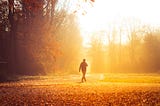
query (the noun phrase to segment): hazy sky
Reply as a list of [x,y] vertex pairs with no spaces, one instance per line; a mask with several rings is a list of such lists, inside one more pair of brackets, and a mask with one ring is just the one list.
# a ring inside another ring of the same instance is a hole
[[80,15],[79,17],[81,29],[87,30],[89,31],[101,29],[107,27],[108,23],[112,23],[116,21],[116,22],[120,23],[122,17],[123,18],[134,18],[139,20],[143,23],[145,24],[149,24],[153,25],[160,26],[160,11],[159,13],[160,8],[159,3],[160,5],[160,0],[96,0],[94,4],[93,2],[93,7],[91,8],[86,6],[87,14],[84,16]]
[[[95,0],[95,3],[93,3],[93,7],[92,8],[90,7],[86,4],[84,4],[85,9],[87,10],[87,14],[85,15],[79,15],[79,19],[81,30],[82,35],[84,39],[84,41],[88,43],[90,39],[89,36],[90,34],[87,35],[87,33],[92,33],[92,32],[102,30],[107,30],[108,27],[108,31],[109,30],[111,26],[109,25],[120,25],[120,27],[122,23],[121,22],[124,17],[125,19],[124,21],[128,21],[127,19],[134,19],[138,20],[144,24],[146,24],[160,26],[160,11],[159,13],[160,7],[160,0]],[[123,39],[124,41],[125,43],[127,38],[125,34]]]
[[118,15],[123,16],[129,16],[137,18],[139,18],[143,21],[145,21],[151,23],[158,24],[156,23],[160,24],[160,11],[159,13],[160,7],[160,0],[96,0],[95,7],[94,11],[98,11],[100,12],[96,12],[100,15],[104,17],[111,16],[109,17],[114,17]]

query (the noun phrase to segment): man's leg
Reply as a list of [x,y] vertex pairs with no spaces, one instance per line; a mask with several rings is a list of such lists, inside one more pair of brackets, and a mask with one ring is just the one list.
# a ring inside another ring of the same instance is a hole
[[81,81],[83,84],[84,75],[83,74],[83,70],[82,73],[82,77]]
[[85,82],[85,79],[84,72],[81,80],[82,83],[84,79]]
[[86,83],[86,79],[84,74],[84,79]]
[[84,75],[84,79],[86,83],[86,79]]
[[86,78],[85,77],[86,71],[83,71],[83,78],[86,83]]
[[83,75],[81,81],[83,84]]

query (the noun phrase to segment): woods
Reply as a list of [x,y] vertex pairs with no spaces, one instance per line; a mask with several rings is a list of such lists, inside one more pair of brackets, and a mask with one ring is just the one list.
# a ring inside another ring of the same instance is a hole
[[[132,26],[132,28],[128,21],[125,26],[117,28],[113,25],[113,29],[107,32],[102,30],[101,33],[96,34],[99,36],[104,36],[103,38],[97,37],[99,38],[94,38],[95,36],[91,38],[92,42],[91,45],[90,43],[91,48],[89,48],[89,55],[92,60],[92,64],[93,66],[91,70],[97,72],[98,69],[99,71],[100,72],[111,72],[136,72],[140,73],[145,72],[159,72],[160,60],[159,58],[160,54],[159,55],[160,47],[159,49],[160,41],[160,31],[158,26],[158,28],[148,25],[150,26],[145,26],[144,24],[139,22],[137,25],[139,26]],[[103,45],[103,40],[107,40],[107,44]],[[125,42],[123,42],[122,39],[123,41],[125,36]]]
[[[54,11],[57,1],[52,1],[50,0],[46,1],[40,0],[42,1],[35,0],[37,1],[26,0],[20,1],[22,0],[11,0],[7,1],[5,0],[1,1],[1,33],[1,38],[4,38],[1,43],[4,47],[1,47],[1,51],[2,55],[1,56],[1,61],[3,61],[4,60],[7,64],[6,68],[8,68],[9,73],[18,74],[32,74],[30,75],[41,73],[45,73],[44,70],[45,70],[44,65],[49,65],[49,61],[53,65],[56,57],[58,53],[58,44],[55,37],[55,36],[51,33],[57,29],[53,23],[53,22],[55,14]],[[4,48],[6,49],[2,50]],[[5,55],[7,56],[2,56]]]
[[[85,8],[92,8],[94,4],[95,0],[86,0],[70,2],[71,1],[49,0],[0,0],[0,67],[1,73],[17,74],[26,75],[34,75],[47,74],[48,72],[65,71],[67,70],[75,73],[80,61],[85,55],[91,61],[90,66],[92,72],[159,72],[160,68],[160,36],[160,32],[159,27],[154,27],[150,25],[144,25],[141,21],[132,19],[131,20],[123,19],[121,25],[117,26],[113,24],[107,25],[112,29],[108,30],[91,33],[92,38],[91,39],[90,47],[86,48],[82,46],[83,41],[81,29],[80,29],[77,15],[85,16],[88,12]],[[127,39],[127,43],[123,43],[124,35],[128,37],[124,38]]]
[[[78,36],[80,35],[78,27],[75,19],[75,11],[78,11],[77,7],[73,8],[72,11],[68,11],[72,7],[69,7],[70,1],[46,0],[33,0],[35,1],[29,0],[1,0],[0,3],[0,41],[0,58],[2,70],[8,73],[13,74],[32,75],[45,74],[49,71],[55,72],[56,68],[55,62],[57,61],[58,56],[62,55],[62,54],[66,55],[66,51],[70,50],[74,54],[75,54],[73,49],[79,50],[72,46],[75,40],[79,41],[79,46],[81,41]],[[62,68],[69,61],[74,59],[71,55],[67,62],[62,64]],[[70,41],[69,41],[72,37],[74,41]],[[64,57],[59,61],[63,61]]]
[[99,106],[123,106],[141,105],[144,106],[160,106],[160,16],[159,12],[160,8],[158,0],[0,0],[0,106],[28,106],[32,105],[45,106],[90,106],[94,105]]

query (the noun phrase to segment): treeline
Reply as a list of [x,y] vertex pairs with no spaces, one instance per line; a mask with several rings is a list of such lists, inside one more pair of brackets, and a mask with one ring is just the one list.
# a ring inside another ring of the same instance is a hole
[[[74,8],[70,6],[70,0],[66,1],[52,0],[0,0],[0,69],[0,73],[13,74],[30,75],[34,75],[45,74],[49,72],[54,72],[58,69],[63,70],[61,67],[69,66],[73,66],[74,62],[77,58],[78,51],[81,43],[80,33],[77,24],[76,16],[75,15],[78,10],[77,7]],[[69,65],[70,61],[73,63]],[[72,12],[71,9],[69,9],[72,8]]]
[[[91,60],[92,67],[91,65],[91,70],[94,72],[140,72],[138,73],[145,72],[160,72],[160,31],[159,27],[143,23],[139,20],[134,19],[133,18],[132,23],[126,19],[124,26],[114,27],[116,26],[112,25],[112,30],[107,31],[95,32],[95,36],[94,35],[92,39],[91,48],[87,49]],[[105,37],[98,39],[94,37],[96,36],[101,36],[100,35]],[[105,46],[103,42],[104,40],[108,43]],[[134,26],[133,24],[134,21]]]
[[[72,72],[77,72],[77,68],[79,67],[79,63],[84,57],[82,56],[89,57],[86,59],[92,62],[90,66],[92,72],[117,72],[121,71],[124,72],[128,72],[128,70],[136,72],[144,71],[153,72],[159,72],[160,64],[160,43],[160,30],[155,28],[151,26],[146,26],[137,21],[137,24],[134,25],[129,22],[125,23],[124,26],[118,28],[113,25],[109,25],[109,27],[112,27],[110,31],[104,31],[105,35],[106,36],[102,38],[108,42],[108,45],[101,44],[101,41],[95,38],[92,39],[91,48],[90,47],[86,53],[82,47],[82,39],[80,35],[80,30],[78,26],[76,14],[80,14],[83,15],[87,14],[85,9],[83,5],[85,2],[90,8],[94,0],[90,0],[80,1],[78,0],[71,3],[71,0],[0,0],[0,76],[11,74],[34,75],[45,74],[49,72],[63,71]],[[127,33],[128,42],[125,44],[123,44],[123,35]],[[98,36],[104,35],[103,33],[97,33]],[[75,6],[72,6],[74,2]]]
[[[51,33],[54,30],[53,25],[54,11],[56,4],[57,1],[49,1],[46,3],[42,0],[33,0],[35,1],[29,0],[1,0],[0,6],[1,14],[1,36],[0,36],[3,43],[1,41],[1,45],[3,45],[5,49],[4,51],[1,47],[1,53],[6,55],[5,56],[1,56],[2,60],[4,60],[7,65],[7,69],[9,72],[7,73],[18,74],[34,74],[43,73],[44,67],[42,66],[48,64],[48,61],[54,63],[54,58],[58,51],[57,43],[54,37]],[[47,50],[50,49],[50,51]],[[4,39],[1,38],[3,37]]]

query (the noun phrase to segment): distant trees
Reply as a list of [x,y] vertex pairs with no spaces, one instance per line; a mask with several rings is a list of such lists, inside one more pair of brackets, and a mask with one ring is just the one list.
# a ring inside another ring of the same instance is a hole
[[[80,14],[83,15],[87,14],[86,6],[92,7],[95,0],[79,0],[75,1],[65,0],[0,0],[0,65],[5,64],[4,66],[7,68],[9,73],[20,74],[29,74],[34,75],[47,73],[49,71],[54,71],[58,68],[60,70],[76,70],[77,66],[82,58],[81,46],[82,40],[80,36],[80,30],[77,24],[78,24],[76,14]],[[91,46],[88,50],[88,55],[91,59],[92,67],[91,65],[91,70],[98,71],[108,70],[113,71],[120,70],[124,72],[126,70],[137,71],[142,70],[155,71],[159,70],[160,56],[159,54],[160,50],[160,30],[150,26],[148,27],[144,26],[140,21],[134,20],[125,20],[126,24],[122,21],[121,26],[109,25],[112,29],[99,33],[95,32],[94,35],[103,37],[99,39],[93,37],[91,42]],[[123,39],[124,35],[128,37],[128,42],[123,45]],[[107,44],[103,44],[104,38]],[[72,4],[76,4],[73,6]]]
[[[59,28],[56,33],[58,36],[59,34],[58,40],[60,44],[60,48],[61,54],[57,59],[56,63],[57,69],[58,70],[62,72],[69,73],[69,72],[74,73],[78,71],[76,70],[79,65],[79,62],[81,58],[81,55],[83,51],[81,51],[82,45],[82,37],[81,37],[79,28],[77,24],[78,24],[77,19],[75,14],[68,14],[63,22],[63,25],[59,27]],[[64,12],[64,14],[66,14],[65,10],[60,12]]]
[[87,54],[88,52],[88,57],[90,57],[91,64],[90,68],[91,66],[91,71],[94,72],[98,72],[96,71],[101,72],[105,72],[103,71],[107,68],[105,66],[107,65],[107,61],[105,60],[107,60],[106,55],[107,57],[107,50],[105,46],[103,45],[103,41],[101,40],[105,39],[101,36],[103,36],[103,32],[98,32],[100,33],[93,33],[93,36],[91,38],[91,42],[90,46],[91,46],[88,51]]
[[[91,38],[91,44],[90,42],[91,47],[87,49],[89,49],[89,55],[92,60],[91,65],[92,69],[90,70],[93,72],[159,72],[160,60],[160,56],[159,51],[160,53],[160,46],[159,48],[160,42],[160,32],[159,28],[156,28],[152,26],[146,25],[140,22],[142,21],[134,20],[134,18],[131,22],[126,20],[123,26],[119,26],[119,27],[112,25],[111,24],[111,29],[106,31],[102,31],[105,33],[99,33],[95,35],[94,35],[95,33],[92,34],[93,36],[98,36],[98,38],[96,39]],[[101,36],[105,36],[105,37],[107,44],[103,44],[101,40],[100,42],[100,37],[103,37]],[[127,41],[125,43],[123,42],[124,38],[122,37],[127,37]]]
[[160,53],[159,55],[160,49],[160,32],[156,33],[152,33],[148,34],[144,37],[144,45],[143,43],[144,51],[145,54],[143,58],[144,63],[143,64],[145,65],[145,69],[148,71],[155,71],[153,72],[159,71],[160,67]]

